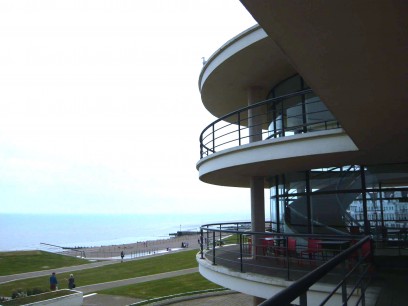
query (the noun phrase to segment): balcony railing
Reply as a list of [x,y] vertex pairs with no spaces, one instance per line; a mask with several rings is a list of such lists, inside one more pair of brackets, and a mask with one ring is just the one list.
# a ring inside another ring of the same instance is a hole
[[290,94],[266,100],[232,112],[214,121],[203,130],[200,136],[200,159],[206,156],[226,149],[236,147],[249,143],[251,139],[263,140],[322,130],[334,129],[340,127],[340,125],[323,105],[321,101],[314,95],[311,89],[307,89]]
[[[364,292],[368,285],[372,254],[372,244],[369,236],[335,235],[303,235],[285,234],[273,232],[250,232],[250,223],[223,223],[221,224],[209,224],[201,226],[201,259],[206,260],[215,265],[225,266],[231,270],[243,273],[250,272],[261,275],[269,276],[294,281],[295,292],[290,291],[289,295],[284,294],[287,304],[281,304],[282,297],[275,303],[269,303],[264,305],[289,305],[295,294],[295,298],[299,296],[301,301],[305,301],[308,289],[318,281],[333,285],[333,291],[328,293],[328,298],[323,301],[322,305],[340,289],[342,293],[343,302],[349,300],[353,295],[354,301],[364,299]],[[310,241],[317,241],[318,245],[312,248]]]

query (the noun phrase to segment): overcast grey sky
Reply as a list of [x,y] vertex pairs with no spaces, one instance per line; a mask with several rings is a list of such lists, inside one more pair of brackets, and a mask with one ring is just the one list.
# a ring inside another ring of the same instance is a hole
[[244,189],[217,187],[200,182],[195,165],[199,158],[199,135],[202,129],[214,119],[202,106],[198,86],[198,78],[202,66],[201,57],[207,58],[223,44],[237,34],[256,23],[238,0],[177,0],[121,1],[58,0],[4,1],[0,1],[0,212],[45,213],[147,213],[185,211],[186,213],[236,210],[249,211],[249,191]]

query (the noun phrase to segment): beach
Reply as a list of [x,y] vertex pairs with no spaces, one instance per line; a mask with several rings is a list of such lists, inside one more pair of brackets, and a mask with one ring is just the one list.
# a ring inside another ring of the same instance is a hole
[[163,240],[164,245],[172,235],[172,233],[185,232],[199,232],[201,225],[209,223],[216,223],[220,220],[245,220],[233,214],[227,215],[219,214],[215,215],[207,214],[193,215],[175,213],[173,214],[163,214],[147,215],[141,214],[133,215],[129,214],[125,215],[75,214],[0,214],[0,223],[2,227],[0,234],[0,251],[39,250],[56,253],[61,251],[61,247],[68,248],[110,246],[157,240]]
[[198,242],[199,238],[199,233],[190,233],[190,234],[168,238],[169,239],[162,239],[143,241],[133,243],[113,245],[65,249],[59,253],[66,255],[79,257],[88,259],[103,260],[112,260],[121,259],[121,252],[124,251],[124,260],[157,254],[168,253],[174,251],[178,251],[182,249],[197,249],[201,248]]

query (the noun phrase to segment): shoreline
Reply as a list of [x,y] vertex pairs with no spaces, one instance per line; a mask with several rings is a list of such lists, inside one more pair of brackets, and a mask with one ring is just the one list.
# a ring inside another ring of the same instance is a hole
[[169,252],[184,249],[199,249],[200,247],[198,242],[200,235],[199,233],[195,234],[191,234],[167,238],[168,239],[161,239],[142,241],[131,243],[105,246],[76,248],[62,250],[61,252],[55,252],[57,253],[69,256],[79,257],[87,259],[121,259],[121,252],[123,251],[125,256],[124,260],[155,254]]

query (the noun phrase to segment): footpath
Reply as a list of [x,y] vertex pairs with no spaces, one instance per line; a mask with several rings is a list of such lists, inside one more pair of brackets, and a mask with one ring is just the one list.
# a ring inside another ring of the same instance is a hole
[[49,275],[53,272],[60,273],[68,273],[74,271],[82,270],[99,267],[118,263],[118,260],[112,260],[108,261],[103,261],[80,265],[60,268],[45,270],[30,272],[23,273],[3,276],[0,276],[0,284],[3,283],[25,279],[44,276]]
[[[114,281],[83,286],[79,286],[74,289],[83,292],[84,296],[84,301],[83,306],[127,306],[141,301],[142,300],[127,297],[107,295],[103,294],[96,294],[97,291],[156,280],[174,277],[198,272],[198,268],[186,269],[138,277]],[[172,299],[151,304],[152,305],[184,305],[188,306],[201,305],[226,305],[232,305],[239,306],[252,305],[252,300],[247,296],[230,291],[226,291],[221,293],[210,293]],[[120,264],[121,260],[107,260],[74,266],[45,270],[4,276],[0,276],[0,283],[5,283],[13,281],[43,276],[47,276],[54,272],[58,274],[63,273],[67,273],[81,270],[90,269],[113,264]],[[165,256],[165,254],[157,254],[147,256]],[[141,257],[128,260],[137,260],[147,258]]]

